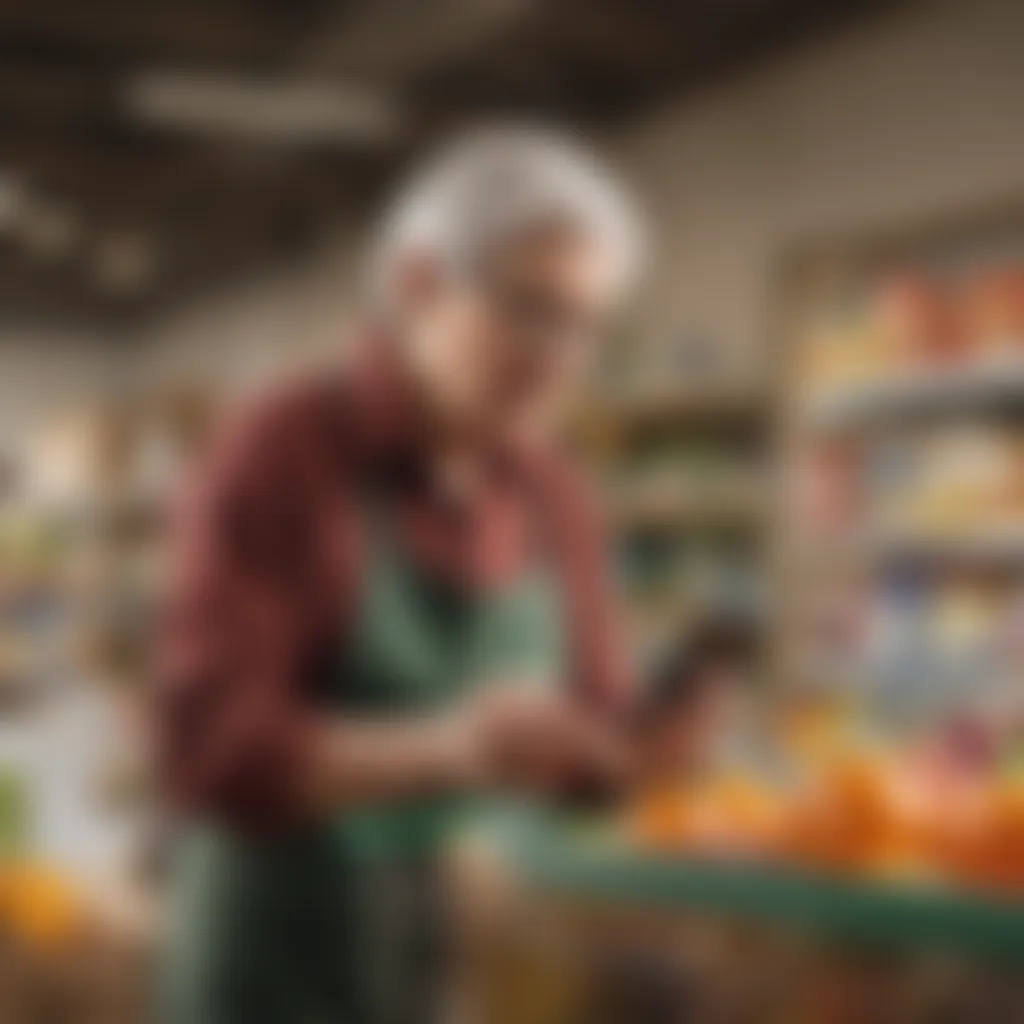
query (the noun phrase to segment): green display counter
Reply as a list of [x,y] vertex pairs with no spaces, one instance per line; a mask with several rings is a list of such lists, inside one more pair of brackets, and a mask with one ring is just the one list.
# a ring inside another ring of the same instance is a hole
[[623,904],[654,909],[666,913],[708,915],[762,922],[814,932],[825,938],[864,945],[916,950],[938,950],[975,957],[1007,959],[1024,962],[1024,901],[906,883],[860,882],[813,875],[779,867],[705,861],[680,856],[662,857],[635,852],[596,837],[567,835],[564,830],[534,824],[516,834],[517,862],[532,886],[550,894],[596,904]]

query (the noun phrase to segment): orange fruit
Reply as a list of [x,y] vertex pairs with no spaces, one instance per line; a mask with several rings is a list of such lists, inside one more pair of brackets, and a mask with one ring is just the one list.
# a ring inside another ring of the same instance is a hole
[[0,873],[0,920],[9,926],[15,935],[27,943],[45,949],[51,949],[61,946],[77,934],[83,922],[82,906],[74,890],[57,872],[43,865],[25,862],[5,866]]
[[867,752],[850,752],[830,762],[798,799],[788,833],[787,850],[799,860],[819,866],[852,871],[887,871],[915,864],[923,858],[929,817],[927,794],[904,772],[878,755]]

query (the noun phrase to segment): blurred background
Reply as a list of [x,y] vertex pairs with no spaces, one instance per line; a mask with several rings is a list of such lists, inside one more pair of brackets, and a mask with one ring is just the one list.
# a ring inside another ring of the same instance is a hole
[[1024,995],[1011,967],[1024,955],[1024,909],[1004,897],[1024,886],[1024,140],[1024,6],[1011,0],[726,0],[433,0],[174,0],[0,0],[0,850],[0,1018],[14,1022],[136,1021],[160,908],[160,841],[140,765],[138,721],[167,495],[222,408],[261,380],[339,347],[357,310],[364,253],[381,201],[417,157],[457,128],[511,115],[549,120],[583,134],[628,180],[648,212],[655,249],[642,291],[581,399],[573,437],[596,474],[609,516],[634,653],[641,664],[709,614],[739,618],[757,634],[760,656],[723,768],[699,786],[647,795],[588,842],[617,851],[590,874],[553,853],[533,904],[556,948],[532,959],[511,928],[476,972],[493,980],[495,1021],[1024,1021]]

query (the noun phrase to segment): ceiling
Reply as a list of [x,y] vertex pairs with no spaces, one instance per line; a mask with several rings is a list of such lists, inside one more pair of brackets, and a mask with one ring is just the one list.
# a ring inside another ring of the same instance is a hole
[[270,263],[308,254],[364,208],[413,152],[448,127],[497,113],[528,113],[593,128],[612,128],[657,99],[695,87],[837,17],[880,5],[877,0],[836,4],[791,0],[331,0],[0,0],[0,316],[128,321]]

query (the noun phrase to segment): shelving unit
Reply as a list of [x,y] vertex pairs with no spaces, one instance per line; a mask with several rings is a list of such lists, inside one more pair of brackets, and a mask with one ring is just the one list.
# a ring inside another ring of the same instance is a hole
[[[662,373],[656,366],[644,372],[645,355],[634,351],[630,379],[593,387],[578,411],[574,428],[582,451],[596,470],[622,576],[634,645],[641,657],[659,650],[686,630],[688,623],[709,613],[734,614],[756,619],[760,614],[762,573],[761,556],[766,522],[765,427],[770,406],[764,393],[717,372],[705,378],[677,366]],[[665,363],[665,349],[648,361]]]
[[[1024,606],[1024,493],[1017,481],[1024,482],[1024,206],[1018,203],[918,227],[832,241],[810,248],[792,267],[781,302],[787,359],[781,396],[779,446],[788,484],[774,533],[780,613],[775,646],[780,676],[792,686],[826,687],[845,675],[862,685],[909,678],[920,712],[947,711],[959,700],[985,700],[990,682],[1003,698],[1024,669],[1020,631]],[[926,682],[959,656],[978,655],[969,694]],[[821,635],[832,633],[832,649],[822,649]],[[931,708],[929,694],[941,692],[940,708]]]
[[759,488],[733,484],[712,486],[705,491],[683,487],[652,488],[647,492],[611,500],[609,512],[613,523],[621,530],[651,526],[676,524],[696,528],[718,524],[741,525],[756,525],[765,511]]
[[[809,404],[806,415],[809,426],[833,431],[870,429],[924,415],[938,416],[967,413],[1001,405],[1011,407],[1024,401],[1024,356],[982,362],[978,365],[916,372],[892,379],[845,386],[819,395]],[[1024,352],[1024,341],[1019,347]]]
[[168,494],[201,424],[192,409],[205,401],[174,390],[129,400],[88,403],[53,418],[20,436],[13,482],[0,497],[0,858],[9,853],[25,871],[42,870],[78,905],[96,934],[145,945],[149,938],[150,856],[155,822],[149,812],[147,762],[125,722],[142,716],[147,649],[156,597],[155,564],[159,558]]
[[619,433],[660,422],[695,424],[734,424],[759,420],[763,415],[767,396],[751,388],[714,386],[697,391],[692,380],[668,378],[653,385],[633,386],[616,391],[606,387],[589,395],[579,412],[584,425]]

